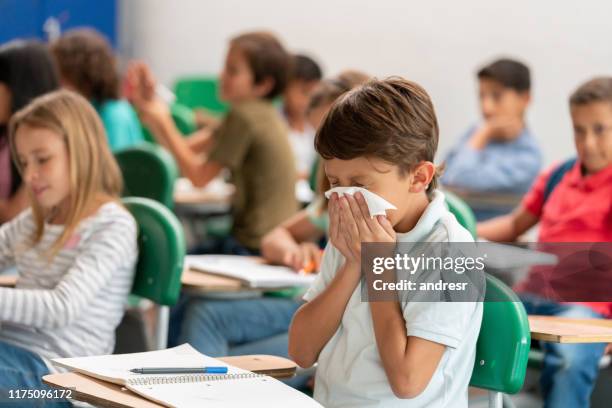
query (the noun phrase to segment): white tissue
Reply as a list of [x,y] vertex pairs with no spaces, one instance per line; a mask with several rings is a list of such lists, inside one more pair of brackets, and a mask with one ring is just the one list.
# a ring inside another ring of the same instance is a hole
[[361,192],[367,204],[370,213],[370,217],[372,218],[378,215],[382,215],[386,216],[386,210],[393,210],[397,209],[396,207],[381,197],[361,187],[335,187],[325,192],[325,196],[329,199],[334,192],[341,196],[345,194],[353,195],[358,192]]

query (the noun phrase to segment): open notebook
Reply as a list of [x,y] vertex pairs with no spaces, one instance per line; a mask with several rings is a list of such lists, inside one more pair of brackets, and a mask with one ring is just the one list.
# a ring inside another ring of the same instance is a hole
[[191,255],[185,257],[185,262],[189,267],[193,269],[238,279],[246,283],[251,288],[271,289],[275,288],[298,287],[304,287],[309,286],[315,280],[315,275],[309,274],[305,275],[299,274],[288,267],[269,265],[258,262],[256,258],[250,257],[226,255]]
[[[234,367],[216,359],[203,355],[187,344],[176,347],[158,351],[140,353],[111,355],[76,358],[63,358],[51,360],[55,364],[82,374],[124,386],[128,389],[148,399],[169,407],[256,407],[267,408],[276,406],[305,408],[322,407],[317,402],[300,392],[271,377]],[[153,367],[228,366],[228,374],[183,374],[151,375],[135,374],[129,371],[134,368]]]

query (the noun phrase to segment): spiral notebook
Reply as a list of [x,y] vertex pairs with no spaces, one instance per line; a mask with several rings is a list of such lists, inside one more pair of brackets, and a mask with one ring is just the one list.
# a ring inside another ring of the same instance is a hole
[[[301,408],[322,407],[317,402],[300,392],[271,377],[234,367],[216,359],[201,354],[188,344],[164,350],[140,353],[98,356],[79,358],[64,358],[52,360],[54,364],[91,377],[122,385],[129,390],[157,403],[170,407],[261,407],[288,406]],[[178,367],[210,366],[228,366],[228,374],[185,374],[151,375],[135,374],[129,371],[134,368],[151,367]]]

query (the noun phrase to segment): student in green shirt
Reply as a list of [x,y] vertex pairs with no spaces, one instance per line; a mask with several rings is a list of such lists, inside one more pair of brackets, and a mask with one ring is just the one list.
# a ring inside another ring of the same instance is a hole
[[174,124],[167,106],[155,93],[155,81],[148,67],[141,63],[133,63],[128,70],[127,81],[128,97],[137,109],[141,119],[151,131],[156,140],[173,154],[183,176],[189,178],[195,186],[202,187],[218,176],[223,168],[229,169],[236,190],[232,204],[233,225],[230,237],[214,241],[198,252],[221,253],[242,255],[259,254],[261,237],[293,214],[298,209],[295,194],[296,170],[292,151],[287,136],[288,129],[271,101],[281,94],[287,82],[290,57],[282,45],[272,34],[264,32],[252,32],[237,36],[231,40],[224,67],[220,77],[220,97],[230,104],[230,110],[219,126],[212,130],[204,128],[186,138],[181,135]]

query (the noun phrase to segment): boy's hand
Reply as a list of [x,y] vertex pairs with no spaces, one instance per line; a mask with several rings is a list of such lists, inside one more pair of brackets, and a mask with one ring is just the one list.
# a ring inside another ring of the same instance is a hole
[[488,126],[489,140],[509,141],[514,139],[521,133],[523,126],[523,121],[518,117],[496,117],[488,120],[485,126]]
[[126,97],[136,110],[143,124],[149,127],[154,127],[159,125],[161,121],[170,116],[168,107],[155,93],[156,81],[151,71],[147,65],[142,62],[132,62],[128,68],[124,85],[124,92]]
[[606,347],[604,354],[608,354],[612,355],[612,343],[609,343]]
[[332,244],[345,258],[348,261],[353,258],[348,245],[346,237],[343,233],[341,215],[340,198],[337,193],[333,193],[328,203],[328,209],[330,221],[329,228],[329,239]]
[[521,119],[517,117],[494,117],[489,119],[474,133],[469,141],[470,146],[476,150],[480,150],[487,146],[492,141],[510,141],[515,139],[520,133],[523,127],[523,123]]
[[384,216],[370,217],[367,204],[362,194],[358,192],[355,196],[347,195],[340,197],[336,194],[332,195],[332,199],[330,202],[330,237],[334,245],[345,257],[349,262],[359,264],[361,260],[361,244],[369,242],[396,242],[396,234],[388,219]]
[[282,263],[297,271],[305,270],[303,271],[307,273],[315,272],[318,270],[321,260],[321,249],[315,244],[311,242],[304,242],[293,247],[293,250],[286,252]]

